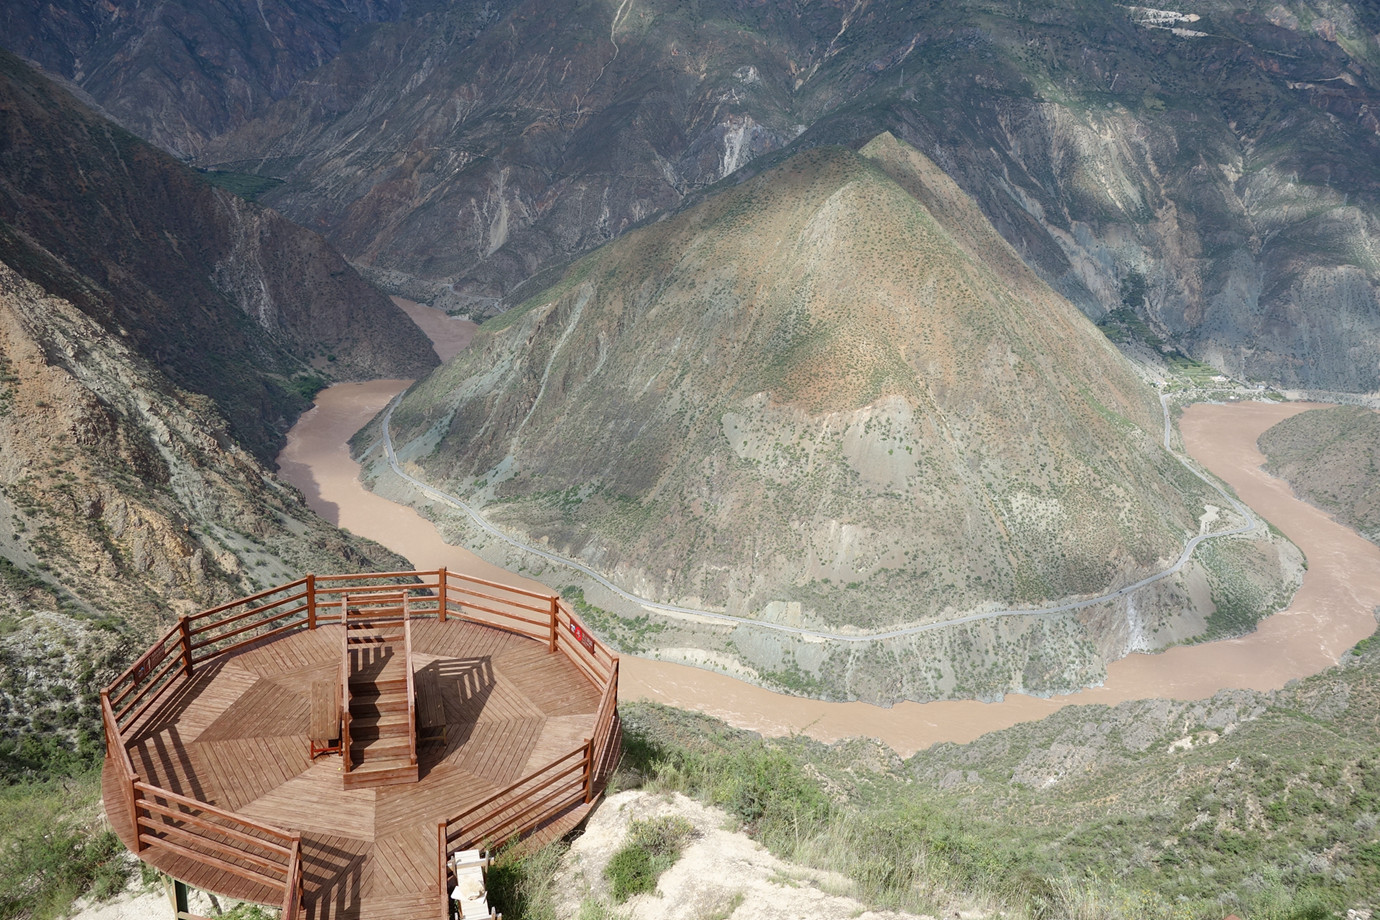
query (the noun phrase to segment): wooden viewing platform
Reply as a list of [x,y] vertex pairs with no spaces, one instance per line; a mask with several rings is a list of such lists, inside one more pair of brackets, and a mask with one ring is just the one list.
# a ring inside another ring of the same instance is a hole
[[[442,571],[308,577],[195,615],[184,617],[101,694],[106,736],[103,790],[106,813],[119,836],[142,860],[185,883],[227,896],[282,908],[284,917],[445,920],[450,915],[448,866],[459,851],[487,848],[523,834],[554,839],[584,818],[619,756],[618,659],[596,640],[560,598]],[[349,621],[359,608],[375,619],[363,628]],[[382,610],[402,629],[387,634]],[[323,756],[324,734],[340,738]],[[382,630],[351,642],[361,628]]]

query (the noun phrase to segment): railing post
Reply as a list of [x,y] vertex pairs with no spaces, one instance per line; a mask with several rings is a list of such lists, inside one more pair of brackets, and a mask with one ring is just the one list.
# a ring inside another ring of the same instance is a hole
[[437,829],[438,849],[438,869],[442,908],[442,920],[449,920],[448,856],[447,833],[447,821],[438,821]]
[[191,639],[188,615],[182,615],[179,619],[179,628],[183,661],[183,671],[185,677],[190,678],[193,673]]
[[589,804],[593,798],[593,738],[587,738],[585,742],[584,777],[584,803]]
[[316,610],[316,587],[315,583],[316,577],[314,573],[310,573],[306,577],[307,609],[307,621],[309,630],[314,630],[316,627],[317,608]]
[[557,646],[558,612],[559,595],[553,594],[550,598],[550,634],[549,651],[555,653]]
[[443,566],[438,569],[438,593],[439,597],[438,608],[438,621],[442,623],[446,622],[448,590],[447,568]]
[[138,792],[136,785],[139,781],[138,774],[130,774],[129,785],[129,800],[130,806],[129,811],[132,824],[134,851],[136,855],[143,849],[144,845],[140,838],[140,832],[138,814]]
[[281,915],[283,920],[297,920],[301,905],[301,837],[299,833],[293,834],[285,881],[284,901]]

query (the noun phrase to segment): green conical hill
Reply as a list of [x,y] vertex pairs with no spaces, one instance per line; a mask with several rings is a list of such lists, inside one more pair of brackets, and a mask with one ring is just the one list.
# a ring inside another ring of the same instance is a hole
[[885,134],[857,153],[831,147],[808,151],[679,215],[630,234],[573,265],[560,283],[483,328],[471,349],[413,389],[393,417],[394,437],[432,480],[476,499],[496,523],[586,561],[641,595],[755,615],[773,602],[800,603],[805,623],[870,626],[951,616],[989,602],[1024,605],[1108,589],[1169,563],[1202,512],[1202,488],[1158,443],[1162,422],[1156,397],[1089,321],[1034,276],[956,186],[922,155]]

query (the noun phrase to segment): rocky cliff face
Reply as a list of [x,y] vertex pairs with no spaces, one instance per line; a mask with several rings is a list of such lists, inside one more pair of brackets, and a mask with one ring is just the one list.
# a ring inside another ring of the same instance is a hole
[[[147,134],[201,159],[288,180],[267,200],[329,238],[399,292],[483,312],[532,272],[563,262],[661,211],[788,144],[861,144],[884,128],[923,150],[951,174],[1042,276],[1093,318],[1126,301],[1174,344],[1224,369],[1292,385],[1368,392],[1380,386],[1380,305],[1375,257],[1380,174],[1377,13],[1369,4],[1213,0],[1185,13],[1065,0],[1055,3],[841,4],[595,2],[554,7],[526,0],[410,6],[340,6],[273,3],[229,15],[243,28],[197,30],[211,15],[194,4],[160,4],[156,15],[115,4],[105,26],[76,3],[45,4],[42,14],[11,13],[13,44],[72,78]],[[171,48],[165,69],[144,66],[151,48]]]
[[321,237],[206,183],[192,171],[87,110],[8,54],[0,57],[0,253],[16,270],[85,310],[106,334],[125,338],[181,387],[212,397],[231,421],[232,435],[268,461],[290,419],[306,405],[293,379],[415,376],[437,363],[426,337],[384,296],[361,279]]

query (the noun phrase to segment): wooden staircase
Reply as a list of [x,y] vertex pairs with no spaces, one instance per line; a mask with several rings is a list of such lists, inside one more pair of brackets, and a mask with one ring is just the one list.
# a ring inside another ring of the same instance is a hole
[[346,789],[417,782],[415,695],[411,649],[410,621],[407,593],[400,591],[392,593],[376,593],[342,598],[343,639],[341,673],[344,707],[341,745]]

